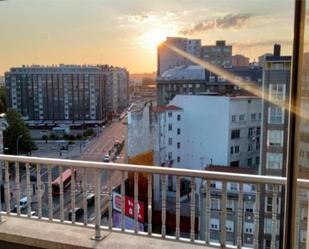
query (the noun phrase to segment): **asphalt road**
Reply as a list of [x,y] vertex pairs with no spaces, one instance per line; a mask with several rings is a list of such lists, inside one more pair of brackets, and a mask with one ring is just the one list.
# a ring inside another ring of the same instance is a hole
[[[108,125],[107,125],[103,132],[91,141],[87,143],[81,154],[78,155],[79,147],[75,145],[72,149],[74,152],[74,159],[90,161],[101,161],[103,156],[108,153],[108,151],[112,149],[116,140],[122,141],[123,139],[127,139],[127,126],[119,122],[114,122]],[[44,217],[48,217],[48,175],[46,166],[42,165],[41,168],[42,194],[42,213]],[[108,182],[107,171],[101,170],[101,208],[102,214],[106,212],[108,202],[106,190],[107,190]],[[77,170],[75,193],[75,207],[82,207],[82,175],[80,170]],[[68,218],[68,214],[71,209],[71,188],[69,187],[64,193],[64,217],[66,221]],[[87,172],[87,194],[92,193],[94,189],[93,184],[95,172],[91,170]],[[53,218],[60,218],[60,204],[58,196],[53,196]],[[44,149],[38,152],[39,156],[58,157],[54,150],[50,150],[52,156],[48,156],[49,147],[54,146],[51,144],[47,144]],[[121,176],[120,172],[113,172],[111,178],[112,186],[117,187],[121,182]],[[21,197],[25,196],[26,190],[26,183],[24,171],[21,171],[21,180],[20,184],[21,190]],[[94,206],[90,205],[87,209],[88,222],[91,223],[94,221]],[[126,162],[126,146],[125,146],[118,157],[117,162],[123,163]],[[32,197],[33,202],[32,205],[32,210],[37,211],[37,189],[36,192]],[[52,167],[52,177],[54,181],[59,175],[59,167]],[[15,179],[11,179],[11,189],[14,194]],[[11,207],[13,208],[16,204],[14,195],[11,200]],[[82,222],[83,220],[83,215],[75,220]],[[36,175],[36,169],[31,169],[32,174]],[[26,214],[26,209],[21,211]],[[5,204],[1,207],[4,208]]]

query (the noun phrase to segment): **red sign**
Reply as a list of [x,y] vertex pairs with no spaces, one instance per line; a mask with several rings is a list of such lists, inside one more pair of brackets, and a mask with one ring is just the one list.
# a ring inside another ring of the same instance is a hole
[[[134,202],[134,198],[126,196],[125,197],[125,214],[126,216],[134,218],[135,211]],[[121,206],[121,195],[117,193],[113,193],[113,208],[118,211],[120,212],[122,211]],[[137,205],[138,215],[138,221],[140,222],[144,222],[144,203],[140,201],[139,200]]]

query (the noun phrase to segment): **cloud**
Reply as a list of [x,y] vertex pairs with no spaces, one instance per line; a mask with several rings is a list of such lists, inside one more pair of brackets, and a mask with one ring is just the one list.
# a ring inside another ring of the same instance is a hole
[[134,23],[140,23],[148,20],[153,18],[155,16],[151,13],[142,13],[140,14],[133,14],[120,16],[118,19],[122,21]]
[[180,33],[184,35],[191,35],[201,33],[210,30],[216,29],[220,29],[224,30],[234,28],[240,28],[247,24],[247,22],[254,16],[250,14],[227,14],[227,15],[213,19],[209,19],[201,21],[188,28],[181,30]]

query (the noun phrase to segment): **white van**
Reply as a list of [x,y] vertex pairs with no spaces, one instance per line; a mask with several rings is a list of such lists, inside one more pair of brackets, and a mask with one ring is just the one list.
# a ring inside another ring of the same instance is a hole
[[16,210],[17,209],[20,208],[21,210],[26,208],[28,206],[28,202],[27,197],[24,197],[20,199],[19,205],[15,205]]

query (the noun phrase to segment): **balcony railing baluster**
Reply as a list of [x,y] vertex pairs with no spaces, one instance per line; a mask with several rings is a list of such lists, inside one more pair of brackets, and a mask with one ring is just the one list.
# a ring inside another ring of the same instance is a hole
[[122,171],[121,174],[121,230],[124,231],[125,231],[125,171]]
[[53,218],[53,205],[52,188],[52,166],[50,165],[48,165],[48,170],[47,168],[48,172],[48,204],[49,218],[50,222]]
[[60,185],[59,183],[60,189],[59,187],[60,191],[60,221],[63,222],[64,222],[64,198],[63,187],[64,189],[63,180],[63,167],[61,166],[59,166],[59,173]]
[[260,184],[256,184],[256,191],[255,202],[254,219],[254,239],[253,244],[255,249],[259,249],[259,225],[260,219],[259,215],[260,203],[260,192],[261,186]]
[[108,170],[108,226],[110,230],[111,230],[113,226],[112,213],[112,194],[113,190],[112,181],[112,171],[110,170]]
[[42,189],[41,172],[41,164],[37,164],[36,171],[37,169],[37,194],[38,210],[38,218],[41,219],[42,217]]
[[194,242],[195,238],[195,177],[192,177],[191,180],[191,203],[190,208],[191,218],[191,225],[190,238],[191,242]]
[[299,194],[300,188],[298,187],[297,186],[297,191],[296,191],[298,194],[296,196],[296,228],[295,235],[296,233],[294,247],[296,249],[300,248],[299,247],[299,242],[300,224],[301,220],[299,219],[301,219],[300,214],[300,198]]
[[272,200],[272,227],[271,244],[271,249],[276,249],[276,245],[277,229],[277,207],[278,191],[278,187],[277,185],[273,185]]
[[16,199],[17,211],[16,209],[17,213],[17,216],[20,216],[21,211],[19,207],[18,208],[20,201],[20,171],[19,162],[15,162],[15,174],[16,172],[15,176],[16,192]]
[[243,183],[240,183],[239,186],[238,203],[238,217],[237,222],[238,220],[237,231],[237,245],[238,249],[241,249],[242,245],[243,225],[242,227],[243,221]]
[[75,170],[72,166],[71,168],[71,174],[72,172],[71,181],[71,202],[72,218],[72,223],[73,225],[76,221],[75,208]]
[[6,211],[9,216],[11,210],[10,207],[11,198],[10,193],[10,188],[9,171],[9,162],[6,161],[5,164],[5,186],[4,184],[5,190],[5,195]]
[[101,170],[96,168],[95,173],[94,191],[95,193],[95,235],[93,238],[93,239],[98,241],[103,239],[103,237],[101,235],[100,225],[101,223]]
[[26,163],[26,188],[27,204],[27,216],[30,217],[31,217],[31,204],[32,202],[31,197],[31,193],[30,176],[30,164],[28,163]]
[[84,214],[83,221],[85,227],[88,223],[88,212],[87,195],[87,169],[85,168],[83,168],[82,173],[82,188],[83,204]]
[[161,216],[162,220],[162,226],[161,230],[162,238],[165,238],[166,234],[166,175],[163,174],[161,175],[162,191],[162,209],[161,213],[162,212]]
[[148,174],[148,235],[151,235],[152,233],[152,174]]
[[211,198],[211,181],[209,180],[207,180],[206,194],[205,203],[205,212],[206,210],[205,219],[205,241],[206,245],[209,245],[210,241],[210,216]]
[[176,176],[176,229],[175,231],[176,235],[176,239],[179,240],[180,236],[180,177],[178,176]]
[[139,192],[138,185],[138,176],[139,176],[137,172],[135,172],[134,175],[134,212],[135,228],[135,233],[138,233],[139,228],[138,219],[138,214],[139,216],[138,210],[139,212],[138,203],[138,190]]
[[226,242],[226,222],[227,214],[226,209],[227,191],[227,185],[226,181],[223,181],[222,184],[222,194],[221,203],[222,201],[221,209],[221,213],[220,226],[221,236],[220,240],[221,248],[225,248]]

